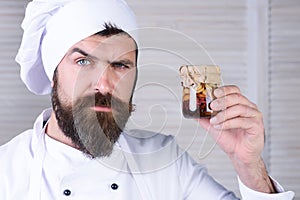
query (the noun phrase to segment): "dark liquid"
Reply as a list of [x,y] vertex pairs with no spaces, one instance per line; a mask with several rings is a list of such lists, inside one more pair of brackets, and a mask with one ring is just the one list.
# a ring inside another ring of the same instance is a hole
[[206,84],[202,83],[202,87],[204,87],[204,90],[201,91],[196,93],[196,109],[193,111],[190,110],[190,89],[188,88],[184,88],[183,91],[183,101],[182,110],[184,117],[189,118],[210,118],[216,114],[208,108],[210,107],[207,105],[211,102],[212,98],[211,99],[212,94],[210,94],[207,96]]

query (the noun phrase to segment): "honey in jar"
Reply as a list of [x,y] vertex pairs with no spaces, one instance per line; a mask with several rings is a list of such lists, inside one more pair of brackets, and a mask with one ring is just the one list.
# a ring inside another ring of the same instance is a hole
[[[185,65],[180,67],[179,72],[180,72],[181,84],[183,88],[182,105],[182,110],[184,117],[189,118],[209,118],[215,115],[216,113],[210,109],[209,105],[211,101],[215,98],[213,94],[214,89],[215,89],[221,85],[220,68],[217,66],[207,65],[195,66],[189,65]],[[191,96],[192,94],[195,95],[195,104],[197,105],[191,106]],[[193,111],[190,107],[194,107]]]

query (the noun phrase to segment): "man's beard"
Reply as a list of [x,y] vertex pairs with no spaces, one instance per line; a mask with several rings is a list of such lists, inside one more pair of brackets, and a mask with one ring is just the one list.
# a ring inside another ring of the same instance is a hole
[[[131,103],[126,103],[117,98],[113,97],[111,94],[103,95],[100,93],[96,93],[93,95],[79,98],[73,105],[62,105],[58,95],[57,72],[54,76],[54,84],[52,92],[52,103],[59,127],[67,137],[69,137],[75,146],[80,150],[93,158],[98,157],[109,156],[112,152],[115,142],[117,141],[129,118],[133,107]],[[92,109],[95,106],[111,108],[112,112],[97,112]]]

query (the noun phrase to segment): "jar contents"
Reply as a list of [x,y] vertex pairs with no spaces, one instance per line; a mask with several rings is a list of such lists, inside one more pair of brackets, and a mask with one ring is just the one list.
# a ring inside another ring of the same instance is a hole
[[[187,66],[181,66],[179,70],[181,79],[181,83],[183,88],[182,111],[185,118],[209,118],[217,114],[211,110],[209,106],[210,102],[215,98],[213,94],[214,89],[215,89],[221,85],[220,68],[217,66],[191,66],[185,65]],[[191,102],[191,99],[195,99],[195,101]],[[191,96],[195,94],[195,97]],[[195,105],[191,104],[194,103]]]

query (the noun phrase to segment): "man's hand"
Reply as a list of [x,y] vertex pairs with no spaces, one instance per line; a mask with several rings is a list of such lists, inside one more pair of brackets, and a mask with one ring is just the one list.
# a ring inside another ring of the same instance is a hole
[[249,101],[246,97],[242,95],[239,88],[235,86],[226,86],[218,88],[214,92],[216,98],[210,105],[211,109],[218,112],[218,114],[209,120],[210,119],[200,119],[198,120],[202,127],[209,131],[217,143],[230,158],[242,182],[250,188],[257,191],[269,193],[275,192],[274,188],[271,181],[268,176],[265,166],[261,157],[261,153],[264,146],[264,129],[262,113],[258,109],[256,105]]

